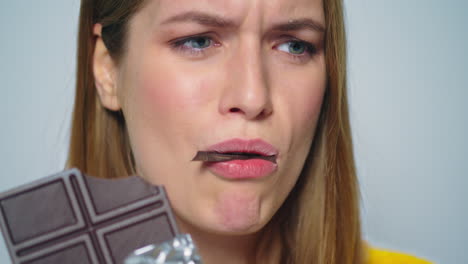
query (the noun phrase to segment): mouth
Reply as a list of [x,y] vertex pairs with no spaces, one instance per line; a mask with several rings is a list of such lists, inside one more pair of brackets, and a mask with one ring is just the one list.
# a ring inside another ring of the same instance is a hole
[[215,162],[225,162],[235,160],[262,159],[276,164],[276,155],[267,156],[265,155],[252,153],[242,152],[221,153],[212,151],[198,151],[196,155],[192,161]]
[[210,171],[223,178],[232,179],[241,179],[262,178],[274,172],[277,168],[277,162],[278,150],[270,144],[260,139],[250,140],[236,139],[233,139],[218,143],[207,148],[206,150],[198,151],[192,161],[203,161]]

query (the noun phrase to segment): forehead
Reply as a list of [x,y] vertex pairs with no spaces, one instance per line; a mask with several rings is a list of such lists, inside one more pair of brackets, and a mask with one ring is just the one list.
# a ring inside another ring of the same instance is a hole
[[163,21],[167,18],[175,15],[189,11],[201,11],[215,14],[233,21],[240,25],[250,22],[259,22],[264,25],[272,22],[304,17],[311,18],[320,23],[324,24],[324,17],[322,0],[195,0],[148,0],[147,6],[142,11],[147,17],[149,16],[153,22],[157,23]]

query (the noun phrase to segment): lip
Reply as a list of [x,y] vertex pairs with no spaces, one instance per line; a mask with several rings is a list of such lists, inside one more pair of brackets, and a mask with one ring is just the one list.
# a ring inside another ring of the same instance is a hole
[[[277,164],[263,159],[249,159],[247,160],[234,160],[223,162],[206,162],[207,168],[214,174],[226,179],[236,180],[247,179],[256,179],[265,177],[274,172],[277,168]],[[243,152],[268,156],[278,155],[278,150],[272,145],[260,139],[247,140],[236,138],[221,142],[208,147],[205,151],[213,151],[221,153],[236,152]]]
[[210,151],[215,151],[220,153],[235,152],[244,152],[263,155],[267,156],[278,155],[278,150],[272,145],[266,142],[261,139],[245,140],[237,138],[232,139],[228,140],[210,146],[205,150]]

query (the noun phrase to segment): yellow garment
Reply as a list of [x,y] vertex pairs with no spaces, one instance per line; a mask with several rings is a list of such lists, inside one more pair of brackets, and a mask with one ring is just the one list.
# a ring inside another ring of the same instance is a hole
[[431,264],[431,262],[417,258],[416,257],[400,253],[394,252],[373,248],[369,248],[368,253],[368,259],[366,264]]

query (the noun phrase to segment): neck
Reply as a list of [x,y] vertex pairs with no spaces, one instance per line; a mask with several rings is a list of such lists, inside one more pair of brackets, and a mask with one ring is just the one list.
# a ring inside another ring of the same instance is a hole
[[182,232],[183,233],[187,233],[191,235],[198,249],[204,264],[215,264],[219,263],[228,264],[246,264],[255,263],[256,246],[259,238],[259,234],[237,235],[231,235],[217,234],[205,232],[187,223],[179,221],[179,226]]

